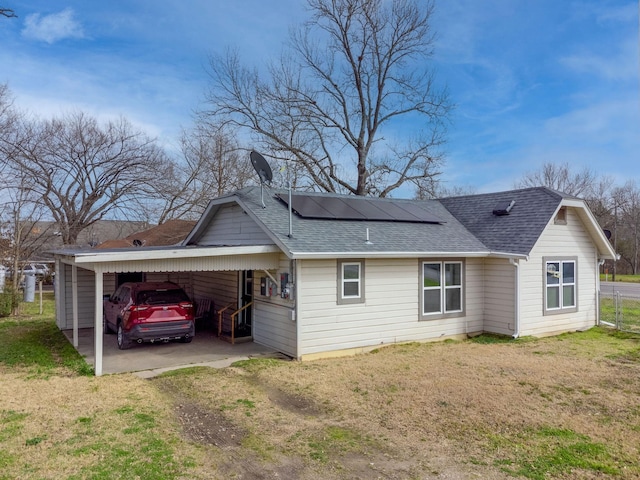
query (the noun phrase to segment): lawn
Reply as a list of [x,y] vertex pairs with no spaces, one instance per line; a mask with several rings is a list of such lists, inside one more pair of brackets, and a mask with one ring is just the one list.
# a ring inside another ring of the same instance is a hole
[[355,357],[299,363],[275,359],[247,360],[225,369],[185,368],[146,381],[130,374],[95,377],[53,324],[51,301],[48,297],[44,313],[23,304],[19,316],[0,320],[0,479],[117,479],[226,479],[230,478],[339,479],[425,479],[429,478],[492,479],[559,479],[578,478],[631,479],[640,478],[640,337],[599,328],[551,338],[510,340],[489,335],[462,342],[397,345]]

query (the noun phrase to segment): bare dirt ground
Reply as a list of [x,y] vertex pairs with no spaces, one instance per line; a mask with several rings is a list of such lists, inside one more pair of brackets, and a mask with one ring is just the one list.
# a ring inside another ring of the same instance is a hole
[[[286,479],[437,479],[568,478],[640,478],[640,360],[638,340],[628,339],[619,344],[603,333],[590,333],[506,344],[448,343],[396,346],[358,357],[303,363],[277,362],[264,368],[197,369],[151,380],[172,404],[184,438],[203,447],[206,459],[193,474],[203,478]],[[209,477],[214,470],[220,477]]]

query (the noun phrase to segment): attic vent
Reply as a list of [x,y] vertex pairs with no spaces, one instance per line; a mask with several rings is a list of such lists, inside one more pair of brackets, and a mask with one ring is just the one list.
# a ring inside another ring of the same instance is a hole
[[507,203],[506,201],[498,203],[495,208],[494,208],[492,213],[497,216],[503,216],[508,215],[515,204],[515,200],[510,201],[512,202]]

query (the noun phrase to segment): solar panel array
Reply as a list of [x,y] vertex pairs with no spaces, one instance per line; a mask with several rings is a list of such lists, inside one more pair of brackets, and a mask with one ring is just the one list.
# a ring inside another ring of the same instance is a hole
[[[444,222],[429,211],[426,205],[393,200],[394,199],[381,199],[362,197],[337,197],[297,194],[293,194],[291,200],[293,210],[302,217],[308,218],[342,220],[359,220],[382,221],[410,222],[440,224]],[[288,194],[277,194],[279,199],[288,205]]]

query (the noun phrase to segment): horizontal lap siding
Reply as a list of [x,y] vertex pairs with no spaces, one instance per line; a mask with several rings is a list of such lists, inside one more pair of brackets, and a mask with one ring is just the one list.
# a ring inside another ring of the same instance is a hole
[[[597,313],[596,293],[597,259],[597,251],[588,233],[574,210],[567,208],[567,225],[557,225],[551,222],[532,251],[528,262],[523,262],[522,318],[522,335],[542,335],[591,327],[595,324]],[[543,257],[578,257],[577,266],[578,311],[563,314],[543,315],[544,285]]]
[[[293,319],[294,299],[283,299],[280,294],[269,297],[260,295],[260,288],[261,278],[268,275],[263,271],[254,271],[254,304],[253,327],[253,337],[255,342],[272,348],[293,357],[297,357],[296,344],[296,323]],[[288,273],[290,283],[293,279],[290,261],[286,255],[281,254],[277,271],[268,272],[276,279],[278,286],[278,293],[281,293],[280,278],[281,273]]]
[[[78,293],[78,328],[90,328],[94,326],[95,316],[95,276],[94,272],[77,267]],[[65,297],[65,301],[68,307],[65,311],[65,316],[64,325],[59,327],[64,330],[73,328],[72,276],[72,266],[68,265],[64,265]]]
[[306,260],[301,263],[301,278],[298,283],[300,335],[301,355],[400,342],[425,340],[466,333],[471,329],[481,328],[482,312],[481,273],[482,265],[480,261],[468,261],[466,265],[466,306],[468,315],[464,317],[420,321],[420,262],[416,259],[374,259],[365,261],[365,304],[337,305],[337,262],[333,260]]
[[245,213],[238,204],[220,206],[219,210],[201,237],[198,241],[198,245],[242,245],[273,244],[273,242],[257,224]]
[[507,259],[486,259],[485,264],[484,278],[485,280],[485,308],[484,331],[504,335],[512,335],[515,331],[515,283],[516,279],[515,268]]
[[256,300],[254,304],[253,338],[256,343],[262,344],[273,348],[278,351],[290,356],[296,357],[296,323],[291,320],[291,308],[282,305]]

